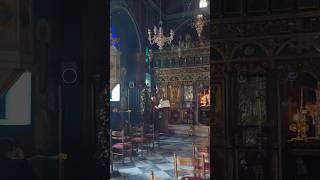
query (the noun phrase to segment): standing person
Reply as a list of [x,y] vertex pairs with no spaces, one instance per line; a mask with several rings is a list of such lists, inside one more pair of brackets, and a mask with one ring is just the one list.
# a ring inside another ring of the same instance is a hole
[[157,121],[158,114],[158,110],[159,108],[157,103],[156,98],[157,97],[153,96],[151,98],[152,103],[151,101],[152,109],[151,118],[152,122],[154,125],[155,129],[158,129],[158,119]]

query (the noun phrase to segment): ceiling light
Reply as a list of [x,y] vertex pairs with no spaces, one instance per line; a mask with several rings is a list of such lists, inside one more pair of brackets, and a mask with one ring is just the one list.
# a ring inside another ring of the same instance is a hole
[[195,20],[194,25],[196,29],[198,36],[199,37],[200,37],[203,30],[203,28],[205,24],[204,16],[202,14],[198,14],[200,15],[197,15]]
[[148,29],[148,39],[150,44],[153,45],[155,42],[158,46],[160,51],[161,50],[162,50],[164,45],[167,43],[167,44],[171,44],[172,41],[174,37],[174,33],[172,29],[170,31],[170,36],[168,37],[165,36],[163,31],[161,17],[161,0],[160,1],[160,18],[159,27],[154,26],[153,35],[152,37],[152,33],[150,29]]

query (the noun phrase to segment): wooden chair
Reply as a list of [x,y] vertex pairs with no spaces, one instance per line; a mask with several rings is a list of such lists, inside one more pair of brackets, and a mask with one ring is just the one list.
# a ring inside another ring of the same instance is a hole
[[[132,145],[129,141],[128,143],[128,138],[129,137],[125,136],[124,129],[120,131],[112,131],[111,129],[110,137],[110,141],[112,144],[111,153],[111,160],[112,164],[113,162],[114,155],[121,156],[122,158],[122,163],[124,163],[124,159],[127,154],[129,154],[130,160],[131,162],[132,160]],[[113,139],[114,141],[118,141],[116,143],[112,143]]]
[[144,146],[148,140],[145,136],[145,131],[144,124],[140,124],[142,125],[135,126],[131,126],[130,131],[130,141],[132,144],[133,148],[135,147],[137,147],[137,153],[140,146],[141,150],[143,156]]
[[152,143],[152,149],[154,149],[155,143],[156,140],[158,144],[158,148],[160,148],[160,139],[158,131],[155,129],[155,125],[153,124],[148,124],[146,127],[146,132],[145,136],[148,140],[148,143]]
[[194,143],[192,144],[193,158],[196,159],[203,159],[203,163],[200,164],[200,167],[196,167],[204,170],[205,175],[208,174],[210,175],[210,149],[209,144],[198,143]]
[[174,166],[174,180],[178,180],[179,174],[180,173],[186,173],[190,175],[186,176],[182,176],[181,179],[182,180],[204,180],[205,178],[205,172],[203,168],[200,167],[204,167],[204,157],[201,159],[195,159],[192,157],[183,157],[177,156],[174,152],[174,162],[173,160]]

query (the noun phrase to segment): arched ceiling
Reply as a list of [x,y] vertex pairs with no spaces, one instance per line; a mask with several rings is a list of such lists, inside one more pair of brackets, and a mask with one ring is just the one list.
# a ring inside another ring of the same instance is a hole
[[[120,50],[123,51],[130,53],[135,53],[141,51],[139,35],[138,30],[133,19],[130,16],[125,10],[119,8],[114,11],[110,14],[110,22],[111,32],[115,34],[114,35],[115,37],[120,38]],[[132,44],[136,44],[138,46],[132,46]]]
[[[206,8],[200,9],[199,6],[199,0],[161,0],[161,10],[162,16],[165,21],[171,21],[177,19],[186,18],[194,16],[200,13],[205,14],[209,14],[210,10],[209,6]],[[147,0],[158,13],[160,13],[159,8],[160,10],[160,0]]]

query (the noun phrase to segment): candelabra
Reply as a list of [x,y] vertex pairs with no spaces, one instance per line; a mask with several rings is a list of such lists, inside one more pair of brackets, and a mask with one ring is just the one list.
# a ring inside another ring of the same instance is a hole
[[161,50],[162,50],[164,45],[167,44],[165,43],[171,44],[172,41],[174,37],[174,33],[172,29],[170,31],[170,36],[168,37],[165,36],[163,32],[162,24],[162,20],[161,22],[160,20],[159,27],[158,29],[156,26],[154,26],[153,35],[152,37],[152,33],[150,29],[148,29],[148,39],[151,45],[153,45],[155,42],[158,46],[160,51]]
[[307,137],[307,132],[308,126],[306,122],[306,117],[307,111],[304,106],[303,99],[304,99],[303,94],[303,88],[301,88],[300,102],[300,106],[297,110],[297,111],[293,116],[293,123],[289,125],[289,130],[297,133],[297,135],[296,137],[291,139],[290,141],[294,140],[298,140],[301,141],[306,139]]

